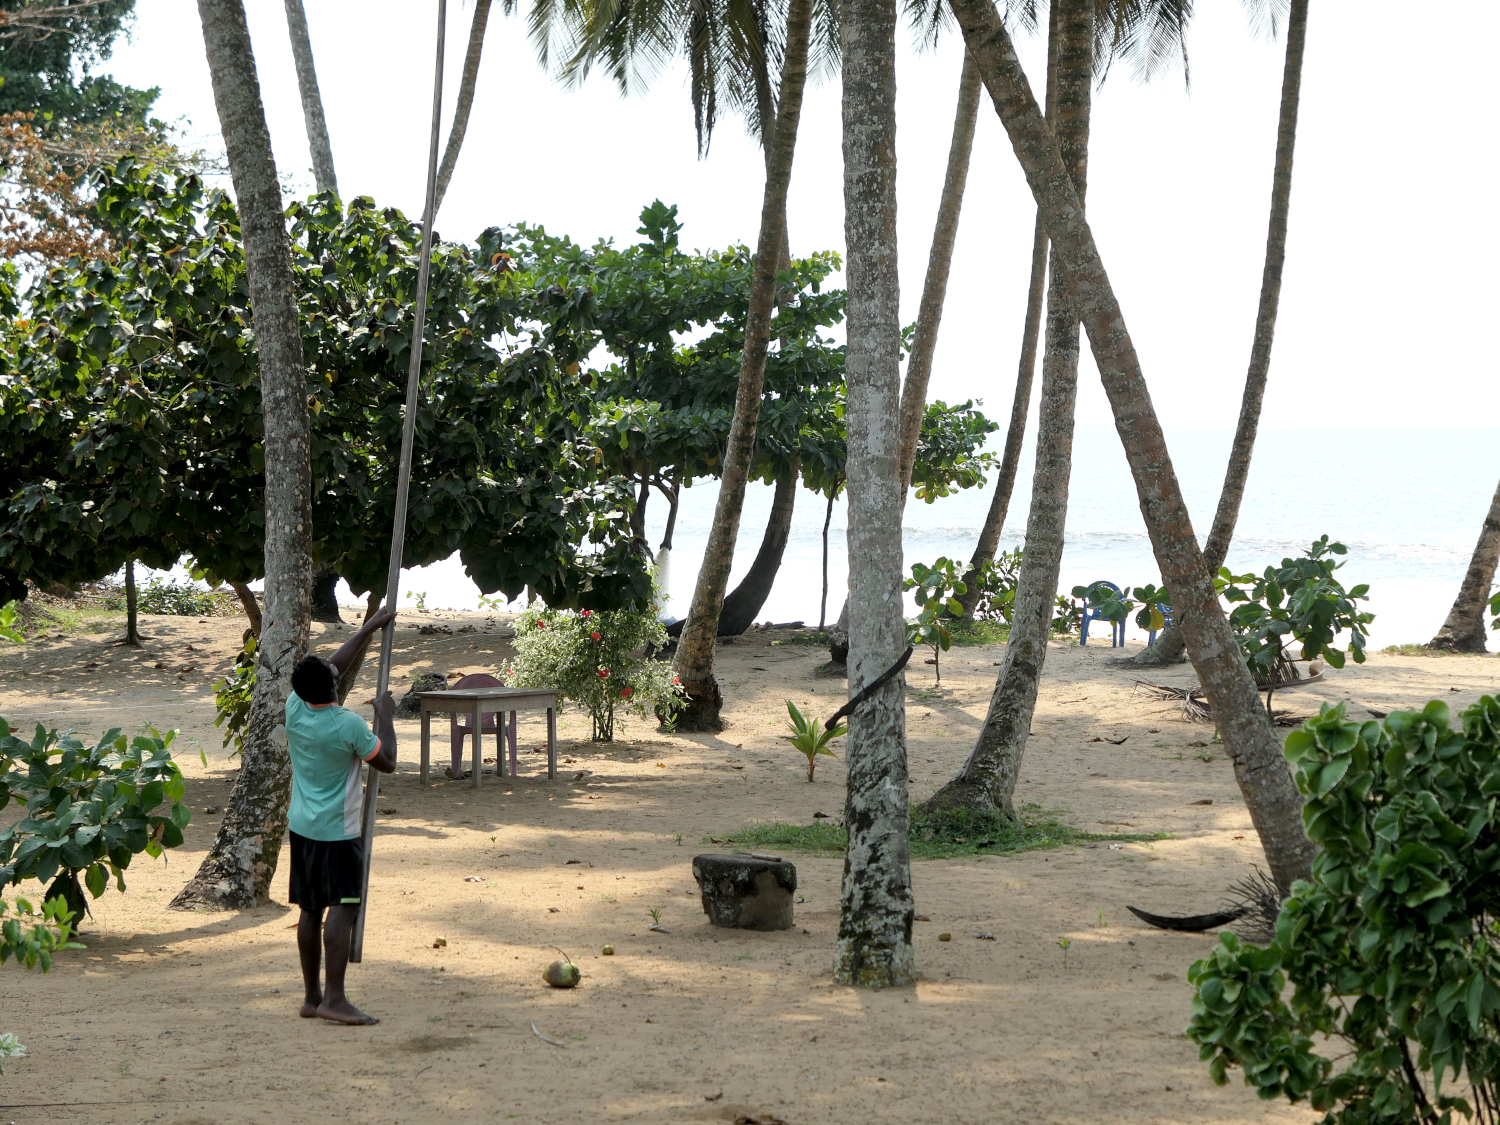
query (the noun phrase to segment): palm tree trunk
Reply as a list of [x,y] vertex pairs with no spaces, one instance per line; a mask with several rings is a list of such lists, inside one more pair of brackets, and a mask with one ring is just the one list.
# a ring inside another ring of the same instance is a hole
[[283,718],[291,671],[308,648],[311,567],[310,436],[299,321],[284,214],[242,0],[198,0],[205,47],[241,225],[258,361],[264,425],[265,609],[255,688],[241,754],[241,767],[212,850],[172,906],[180,908],[246,909],[266,902],[285,829],[291,777]]
[[717,504],[697,582],[673,664],[687,695],[687,705],[677,719],[680,730],[721,730],[719,714],[723,699],[713,673],[715,638],[733,556],[744,495],[753,458],[776,291],[776,279],[785,228],[785,208],[805,83],[812,0],[792,0],[788,9],[780,93],[765,188],[736,401],[725,454]]
[[127,559],[124,572],[124,584],[127,616],[125,644],[137,648],[144,647],[138,629],[138,602],[133,559]]
[[822,532],[822,592],[820,606],[819,631],[826,627],[826,612],[829,583],[828,576],[829,552],[829,530],[836,497],[836,493],[830,493],[827,500],[825,519]]
[[[895,0],[845,0],[842,11],[842,98],[847,300],[847,409],[848,547],[850,566],[848,689],[852,697],[890,668],[906,647],[902,600],[902,491],[898,452],[901,387],[895,131]],[[834,968],[834,982],[876,988],[912,984],[916,974],[912,934],[914,908],[908,851],[909,811],[903,675],[897,674],[849,716],[845,824],[848,836]]]
[[981,92],[977,68],[965,52],[962,68],[949,155],[914,337],[901,396],[898,452],[903,496],[910,485],[945,298],[969,166]]
[[434,217],[440,207],[448,187],[464,140],[473,102],[487,21],[492,0],[477,0],[457,98],[454,117],[438,173],[434,206]]
[[739,585],[725,597],[717,630],[719,636],[736,636],[742,634],[752,625],[768,597],[781,564],[791,527],[799,479],[799,466],[795,460],[776,478],[772,508],[758,553],[749,570]]
[[1500,558],[1500,487],[1497,488],[1459,593],[1440,631],[1428,644],[1429,648],[1466,653],[1483,653],[1487,651],[1484,613]]
[[298,82],[316,187],[318,192],[338,192],[333,159],[315,68],[309,32],[302,0],[284,0],[291,46]]
[[1056,142],[1032,96],[1008,34],[987,0],[950,0],[953,9],[1040,209],[1073,305],[1083,321],[1127,457],[1159,567],[1183,616],[1187,646],[1235,768],[1237,779],[1276,882],[1285,894],[1294,880],[1309,877],[1314,849],[1303,830],[1300,799],[1283,756],[1281,744],[1262,708],[1253,679],[1241,656],[1206,569],[1127,326]]
[[[1268,234],[1255,332],[1239,418],[1218,506],[1203,554],[1211,574],[1223,566],[1236,524],[1248,477],[1268,375],[1284,267],[1292,173],[1309,0],[1292,0],[1289,16],[1287,49],[1281,98]],[[1135,657],[1135,663],[1153,665],[1181,661],[1184,646],[1180,622],[1175,619],[1158,638],[1157,643]]]
[[963,616],[971,618],[980,595],[979,569],[995,558],[1016,479],[1035,369],[1047,272],[1047,236],[1038,213],[1035,224],[1027,308],[1013,405],[1000,467],[995,483],[992,499],[968,568],[962,579],[967,589],[958,599],[963,607]]
[[[1000,810],[1014,817],[1012,795],[1031,725],[1047,651],[1063,547],[1070,478],[1079,353],[1078,323],[1054,248],[1048,297],[1047,325],[1032,498],[1009,638],[985,722],[964,768],[927,802],[930,808],[961,806]],[[1081,206],[1085,195],[1093,76],[1094,0],[1053,0],[1049,38],[1049,91],[1056,94],[1047,116]]]

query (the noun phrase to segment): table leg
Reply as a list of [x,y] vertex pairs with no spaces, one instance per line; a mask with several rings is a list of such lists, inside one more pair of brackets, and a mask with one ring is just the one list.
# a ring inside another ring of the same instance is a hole
[[518,751],[517,712],[511,711],[509,715],[509,747],[510,773],[513,777],[518,775]]
[[547,708],[548,747],[547,751],[548,763],[548,779],[555,779],[557,772],[556,730],[556,708],[555,703]]
[[473,738],[471,774],[471,787],[478,789],[481,785],[482,765],[482,724],[481,701],[476,697],[473,702],[472,717],[472,732]]
[[425,786],[428,782],[429,776],[431,712],[423,708],[420,713],[421,732],[420,749],[420,771],[419,775],[421,784]]

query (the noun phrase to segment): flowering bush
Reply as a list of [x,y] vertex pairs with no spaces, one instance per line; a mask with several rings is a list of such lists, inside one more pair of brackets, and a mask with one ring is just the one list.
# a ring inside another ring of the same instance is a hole
[[664,647],[668,639],[654,607],[645,613],[622,610],[601,613],[527,609],[516,622],[516,658],[505,665],[502,672],[507,686],[556,689],[564,698],[575,701],[591,714],[595,741],[613,741],[616,715],[662,716],[663,725],[669,728],[686,695],[666,662],[647,658],[645,651]]

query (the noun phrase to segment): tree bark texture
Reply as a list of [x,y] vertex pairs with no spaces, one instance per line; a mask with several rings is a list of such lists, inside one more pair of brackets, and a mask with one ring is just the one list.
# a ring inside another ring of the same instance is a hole
[[126,633],[123,643],[133,647],[144,647],[138,629],[138,602],[133,559],[126,559],[124,571],[124,587],[127,619],[126,626]]
[[255,594],[245,583],[237,582],[229,583],[239,599],[249,621],[249,628],[258,641],[261,635],[262,625],[262,616],[260,604]]
[[1459,593],[1440,631],[1429,643],[1429,648],[1466,653],[1483,653],[1487,651],[1484,613],[1500,558],[1500,487],[1497,488]]
[[728,438],[715,513],[698,578],[674,660],[674,668],[689,698],[677,721],[680,730],[717,730],[723,728],[719,714],[722,698],[713,673],[715,639],[737,537],[739,521],[752,462],[776,292],[776,278],[785,227],[785,208],[805,83],[812,7],[811,0],[792,0],[788,7],[785,47],[776,125],[766,180],[735,407]]
[[[842,107],[847,281],[847,465],[849,520],[847,537],[850,566],[848,685],[851,697],[892,666],[906,647],[902,597],[901,478],[898,454],[901,385],[896,176],[895,0],[845,0],[842,25],[843,75]],[[910,882],[908,768],[905,738],[905,674],[898,674],[849,716],[845,824],[848,837],[834,969],[836,983],[878,988],[912,984],[916,974],[912,935],[914,904]]]
[[966,52],[963,62],[949,156],[934,231],[912,349],[908,361],[901,397],[898,452],[903,496],[910,485],[943,310],[967,177],[981,93],[978,71]]
[[206,52],[239,215],[258,356],[264,428],[265,502],[265,603],[255,689],[246,730],[240,770],[212,850],[172,905],[179,908],[245,909],[266,902],[285,829],[291,778],[283,714],[292,669],[308,647],[311,532],[309,430],[301,339],[287,233],[253,54],[241,0],[198,0]]
[[[930,799],[929,808],[959,806],[999,810],[1013,817],[1013,790],[1029,735],[1047,652],[1062,553],[1069,491],[1079,355],[1078,315],[1072,307],[1054,251],[1047,302],[1047,325],[1032,494],[1010,634],[984,725],[962,770]],[[1080,203],[1085,197],[1093,72],[1094,0],[1053,0],[1049,52],[1055,76],[1049,75],[1049,88],[1056,86],[1055,111],[1047,115]]]
[[994,10],[983,0],[951,0],[951,5],[1038,204],[1075,309],[1081,316],[1126,453],[1157,562],[1183,616],[1186,641],[1198,676],[1212,708],[1274,878],[1284,893],[1294,880],[1309,877],[1314,850],[1303,829],[1300,798],[1273,730],[1218,600],[1195,535],[1126,323],[1056,142],[1033,98],[1009,37]]
[[434,217],[440,208],[451,179],[464,139],[472,108],[491,0],[477,0],[455,108],[454,117],[438,173],[434,206]]
[[337,194],[338,190],[330,142],[316,74],[309,32],[302,0],[284,0],[291,46],[298,83],[316,188],[319,193],[330,192]]
[[742,634],[752,625],[768,597],[780,567],[790,532],[799,479],[799,466],[795,461],[776,478],[772,506],[759,551],[749,570],[738,586],[726,596],[721,610],[718,628],[718,636],[736,636]]
[[[1268,376],[1284,267],[1294,153],[1309,0],[1292,0],[1289,14],[1287,48],[1281,96],[1268,233],[1253,344],[1238,421],[1219,502],[1204,552],[1210,573],[1216,573],[1224,564],[1236,524],[1248,478]],[[1180,623],[1175,620],[1158,638],[1157,643],[1136,658],[1141,664],[1162,664],[1179,661],[1184,648]]]
[[1011,414],[1000,468],[996,478],[992,498],[967,570],[962,579],[968,589],[958,597],[966,617],[972,618],[980,593],[979,568],[995,558],[1015,483],[1028,413],[1039,339],[1046,279],[1048,239],[1039,214],[1035,223],[1027,306],[1020,358]]

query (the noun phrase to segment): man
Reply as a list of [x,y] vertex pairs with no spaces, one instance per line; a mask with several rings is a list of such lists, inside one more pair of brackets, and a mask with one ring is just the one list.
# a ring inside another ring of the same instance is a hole
[[[288,818],[291,848],[290,901],[302,907],[297,938],[306,994],[299,1014],[304,1018],[318,1017],[347,1024],[370,1025],[379,1022],[353,1006],[345,995],[344,982],[355,920],[361,907],[364,862],[361,823],[360,762],[366,762],[381,773],[393,772],[398,755],[393,722],[394,702],[390,691],[375,701],[373,731],[353,712],[337,704],[337,684],[368,637],[394,619],[395,611],[383,610],[363,625],[330,659],[308,655],[294,669],[285,711],[288,748],[294,777]],[[326,989],[320,989],[320,925],[326,961]]]

